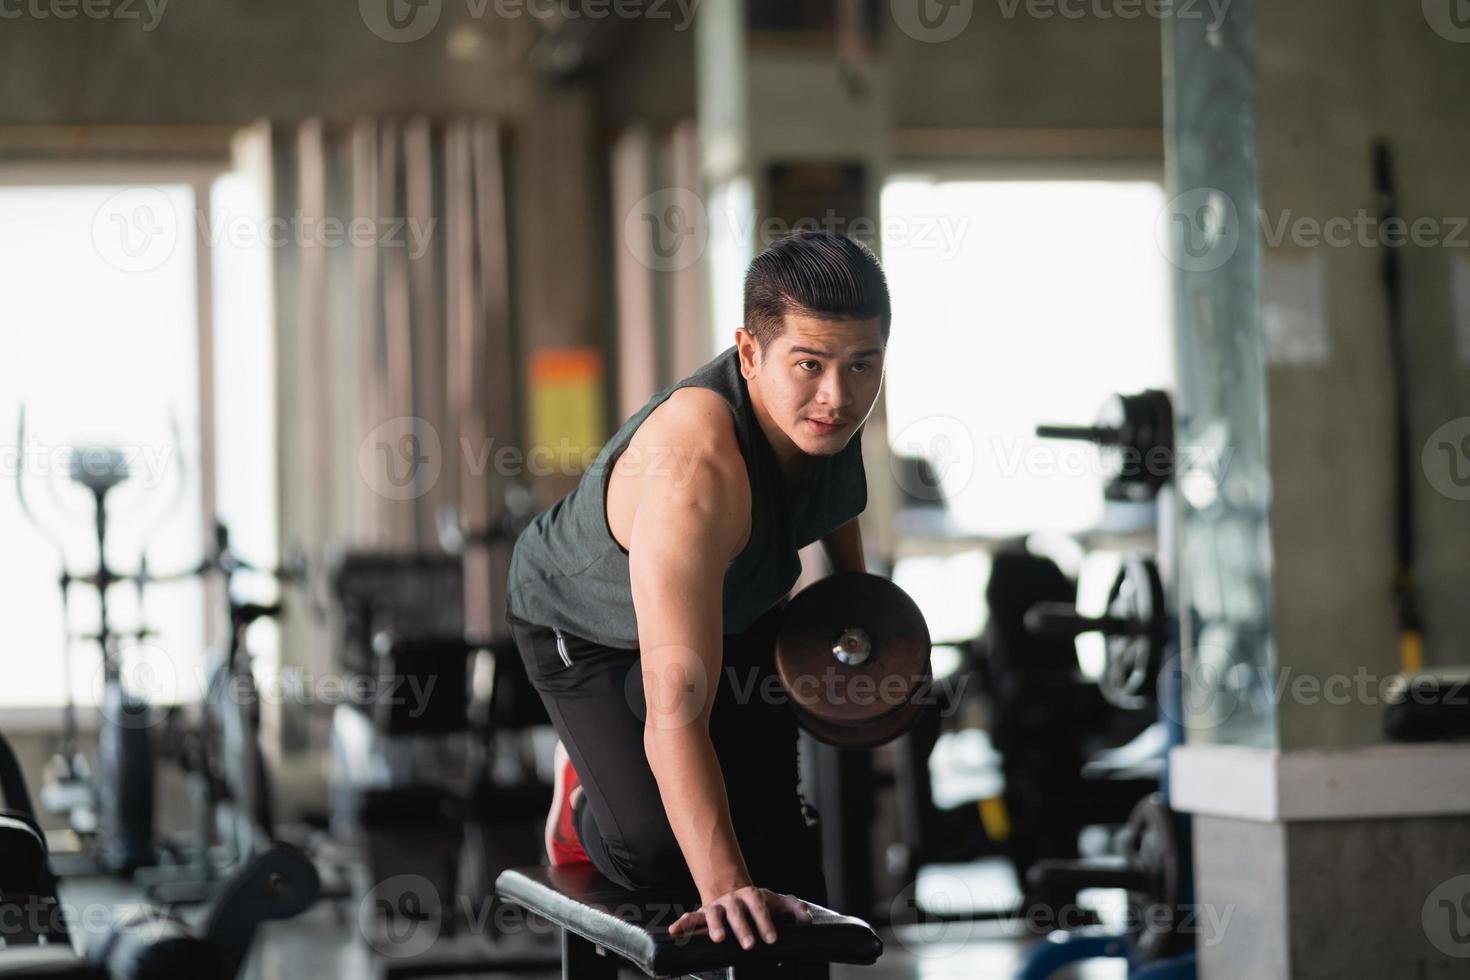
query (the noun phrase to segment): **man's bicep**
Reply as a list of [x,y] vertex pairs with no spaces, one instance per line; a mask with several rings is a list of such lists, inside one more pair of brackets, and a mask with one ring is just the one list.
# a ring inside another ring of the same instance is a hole
[[630,571],[633,582],[635,606],[652,601],[687,606],[689,612],[706,611],[720,599],[724,570],[733,554],[740,522],[729,494],[716,490],[704,493],[695,488],[672,488],[646,496],[635,515],[630,546]]
[[707,456],[684,475],[649,477],[634,516],[630,545],[630,557],[640,550],[645,564],[680,569],[681,574],[722,573],[742,540],[749,515],[748,491],[743,487],[744,476],[729,461]]

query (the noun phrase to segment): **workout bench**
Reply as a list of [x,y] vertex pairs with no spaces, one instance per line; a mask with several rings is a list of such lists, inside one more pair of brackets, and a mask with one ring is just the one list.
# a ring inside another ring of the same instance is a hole
[[690,976],[736,980],[797,977],[798,965],[836,963],[872,965],[882,953],[883,941],[866,922],[809,903],[814,922],[801,924],[784,915],[776,920],[778,940],[770,945],[760,940],[749,950],[742,949],[731,932],[721,944],[712,941],[702,932],[671,938],[667,927],[684,912],[697,907],[697,902],[680,904],[654,892],[629,892],[605,878],[590,865],[506,870],[495,881],[500,900],[536,913],[562,929],[562,975],[565,980],[617,980],[619,964],[625,962],[652,978],[672,978]]

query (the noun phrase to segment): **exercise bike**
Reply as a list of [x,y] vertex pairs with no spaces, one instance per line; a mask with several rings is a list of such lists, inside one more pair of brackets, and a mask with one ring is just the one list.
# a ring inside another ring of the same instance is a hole
[[[95,642],[101,651],[103,676],[96,773],[80,750],[69,655],[63,655],[66,692],[61,746],[46,769],[46,782],[40,795],[44,809],[67,816],[71,828],[82,841],[97,845],[76,869],[127,875],[158,860],[154,834],[154,754],[151,737],[152,709],[147,700],[126,689],[120,640],[130,638],[139,643],[155,634],[143,624],[125,632],[113,628],[108,597],[114,584],[133,583],[141,610],[147,573],[122,573],[107,565],[108,494],[131,476],[123,452],[112,447],[84,447],[72,453],[69,475],[73,482],[89,491],[93,497],[97,566],[92,574],[74,575],[67,566],[64,548],[58,536],[50,534],[31,508],[25,492],[24,465],[16,467],[16,486],[21,510],[36,529],[51,541],[61,559],[60,586],[66,652],[77,638]],[[71,587],[88,585],[97,592],[99,611],[96,633],[72,634],[69,615]],[[16,445],[25,447],[25,407],[21,408]]]
[[149,579],[154,582],[213,576],[220,577],[228,620],[228,634],[224,649],[209,674],[196,725],[189,724],[180,705],[169,708],[163,722],[160,754],[188,773],[195,820],[192,856],[183,866],[146,868],[136,878],[150,898],[168,905],[202,902],[233,867],[270,847],[277,839],[271,783],[260,739],[260,699],[247,640],[250,627],[259,620],[278,618],[284,609],[281,599],[266,604],[242,598],[236,583],[241,574],[272,578],[279,588],[306,580],[305,557],[298,555],[279,568],[267,568],[250,563],[232,550],[228,526],[216,519],[212,550],[195,568]]

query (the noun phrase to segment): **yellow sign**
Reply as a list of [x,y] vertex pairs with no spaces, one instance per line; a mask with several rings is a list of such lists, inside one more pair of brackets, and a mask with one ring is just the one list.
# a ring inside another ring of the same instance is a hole
[[530,363],[532,452],[543,460],[549,454],[559,472],[579,472],[594,458],[604,441],[603,395],[602,390],[603,367],[601,354],[596,348],[576,348],[544,349],[532,353]]

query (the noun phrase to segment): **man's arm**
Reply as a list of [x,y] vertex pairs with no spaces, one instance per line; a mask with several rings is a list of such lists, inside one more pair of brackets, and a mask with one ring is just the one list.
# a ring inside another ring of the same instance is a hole
[[[638,436],[652,444],[672,448],[689,465],[640,474],[639,502],[633,519],[629,552],[632,595],[638,626],[647,714],[644,739],[645,750],[673,831],[705,904],[753,884],[735,837],[724,780],[709,733],[709,721],[723,660],[723,572],[744,542],[749,527],[750,489],[726,406],[689,400],[689,409],[648,420]],[[760,922],[763,909],[754,916],[765,933],[770,921]]]
[[851,571],[862,572],[866,570],[860,527],[858,518],[854,517],[821,539],[824,550],[834,573]]

